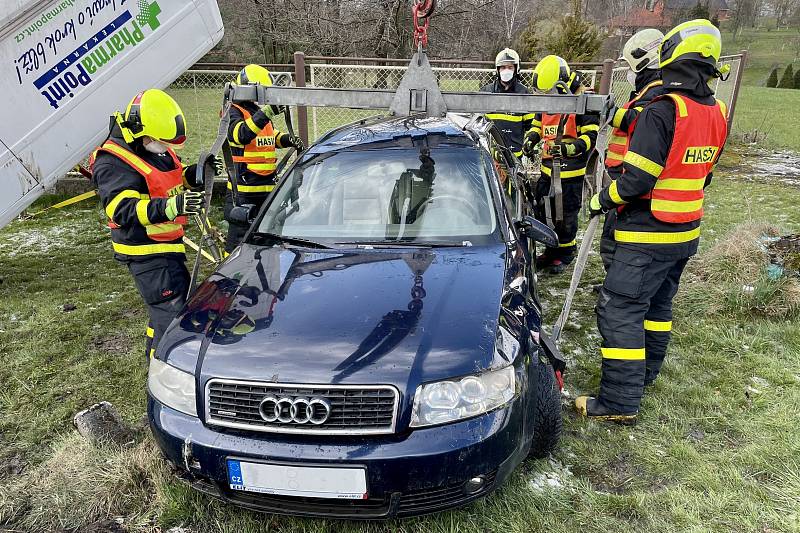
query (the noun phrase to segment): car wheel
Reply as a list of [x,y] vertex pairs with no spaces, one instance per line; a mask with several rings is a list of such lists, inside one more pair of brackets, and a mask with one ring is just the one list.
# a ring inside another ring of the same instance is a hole
[[549,364],[541,362],[538,366],[535,399],[535,416],[532,441],[529,455],[535,458],[543,458],[554,450],[559,440],[562,429],[562,422],[560,392],[557,384],[553,367]]

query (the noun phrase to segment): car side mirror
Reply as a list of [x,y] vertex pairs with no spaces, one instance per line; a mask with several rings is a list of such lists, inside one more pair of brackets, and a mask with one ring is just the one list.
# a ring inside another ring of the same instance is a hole
[[257,213],[257,206],[253,204],[245,204],[243,205],[233,207],[229,213],[229,219],[233,222],[243,225],[250,225],[254,220]]
[[549,247],[557,247],[559,243],[557,235],[554,230],[537,220],[531,216],[526,216],[521,220],[514,222],[515,226],[520,234],[525,236],[535,241],[540,242]]

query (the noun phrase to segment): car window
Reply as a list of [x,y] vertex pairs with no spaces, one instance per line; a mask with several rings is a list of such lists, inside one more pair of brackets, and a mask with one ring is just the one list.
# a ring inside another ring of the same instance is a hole
[[496,219],[486,174],[478,151],[473,147],[440,147],[432,148],[398,148],[375,150],[340,151],[314,155],[297,165],[283,181],[258,226],[258,231],[284,236],[342,241],[373,240],[451,240],[460,243],[470,237],[492,235],[497,227]]

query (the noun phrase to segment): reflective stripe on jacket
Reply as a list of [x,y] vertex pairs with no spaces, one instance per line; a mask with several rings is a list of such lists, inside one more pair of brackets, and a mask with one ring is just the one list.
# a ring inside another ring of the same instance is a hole
[[[108,140],[92,154],[92,165],[98,152],[106,152],[122,160],[143,177],[147,186],[148,194],[137,194],[137,198],[144,201],[137,204],[136,208],[138,217],[147,234],[148,238],[157,243],[165,243],[182,238],[184,234],[184,226],[187,222],[187,216],[181,216],[170,222],[154,223],[149,222],[147,212],[147,200],[154,198],[168,198],[183,192],[182,165],[176,154],[169,148],[168,152],[174,161],[175,169],[168,171],[159,170],[131,151],[110,140]],[[131,249],[140,247],[113,242],[115,250],[126,255],[142,255],[165,252],[183,252],[183,244],[174,245],[146,244],[140,249],[141,254]],[[113,219],[116,203],[125,198],[126,194],[120,194],[106,208],[106,213],[108,217],[108,226],[113,230],[120,229]],[[123,246],[126,250],[116,249]],[[112,241],[114,236],[114,231],[112,231]],[[172,248],[166,250],[164,246]],[[133,190],[129,194],[135,194]]]
[[627,153],[630,140],[630,135],[635,126],[631,126],[630,131],[625,131],[619,127],[623,117],[631,107],[635,107],[647,98],[647,94],[651,89],[663,86],[663,81],[659,79],[648,84],[629,101],[622,106],[616,113],[612,123],[615,127],[613,128],[609,139],[605,164],[607,168],[612,168],[621,166],[625,155]]
[[703,214],[704,187],[706,176],[712,171],[727,136],[727,112],[724,104],[719,99],[714,106],[703,105],[673,92],[658,98],[671,98],[676,106],[676,115],[673,142],[663,168],[652,162],[634,160],[642,157],[631,152],[626,153],[625,160],[631,160],[639,168],[652,166],[651,173],[659,177],[652,191],[647,197],[651,200],[651,211],[654,217],[663,222],[680,223],[700,220]]
[[[246,127],[250,128],[256,135],[248,144],[242,145],[231,142],[233,161],[244,164],[247,171],[260,176],[270,176],[275,172],[277,159],[276,152],[276,133],[270,120],[264,127],[259,129],[251,120],[252,115],[248,110],[241,106],[233,104],[243,115]],[[244,192],[269,192],[265,185],[257,185],[259,191],[243,191],[248,185],[238,184],[240,189]],[[269,186],[270,190],[275,186]]]

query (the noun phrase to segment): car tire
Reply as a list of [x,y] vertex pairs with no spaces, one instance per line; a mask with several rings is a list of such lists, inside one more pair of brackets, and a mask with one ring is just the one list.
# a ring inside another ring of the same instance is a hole
[[535,415],[532,440],[529,455],[535,458],[544,458],[555,449],[560,438],[562,427],[562,423],[560,391],[556,381],[554,369],[550,364],[540,362],[537,369],[536,391],[535,398]]

